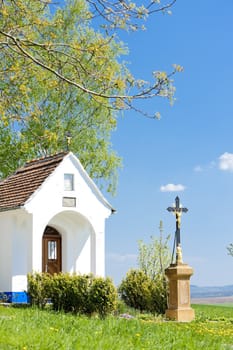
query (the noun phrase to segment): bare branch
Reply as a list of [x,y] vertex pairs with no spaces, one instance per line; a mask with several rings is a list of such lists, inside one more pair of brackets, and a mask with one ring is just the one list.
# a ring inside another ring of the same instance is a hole
[[[35,57],[26,50],[23,46],[25,46],[23,41],[19,39],[8,33],[6,33],[0,30],[0,34],[12,40],[13,43],[24,56],[32,61],[39,66],[45,69],[53,74],[63,81],[71,85],[72,85],[86,93],[87,93],[93,96],[96,96],[108,99],[122,99],[120,100],[141,99],[150,98],[159,95],[161,91],[161,87],[167,79],[171,77],[175,72],[175,71],[169,75],[163,80],[161,80],[148,88],[143,90],[138,93],[130,95],[112,94],[107,94],[99,92],[89,89],[85,87],[81,84],[77,82],[66,77],[62,74],[44,62]],[[40,45],[43,49],[46,46]],[[10,47],[10,42],[8,42],[8,46]]]
[[[86,0],[89,4],[92,10],[92,19],[97,17],[101,17],[110,25],[105,29],[114,29],[118,28],[120,29],[125,26],[131,29],[139,28],[137,21],[144,19],[150,15],[154,13],[165,12],[175,4],[176,0],[169,1],[168,3],[164,5],[159,2],[161,1],[148,1],[147,5],[142,4],[141,6],[133,2],[129,1],[121,0],[113,2],[106,0]],[[132,21],[133,18],[136,22],[134,24]]]

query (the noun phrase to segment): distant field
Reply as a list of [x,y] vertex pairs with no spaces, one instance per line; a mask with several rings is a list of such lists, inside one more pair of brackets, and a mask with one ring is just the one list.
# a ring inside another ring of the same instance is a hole
[[231,297],[220,297],[202,298],[192,298],[191,301],[192,304],[198,304],[217,305],[228,306],[232,306],[233,308],[233,296],[229,296]]

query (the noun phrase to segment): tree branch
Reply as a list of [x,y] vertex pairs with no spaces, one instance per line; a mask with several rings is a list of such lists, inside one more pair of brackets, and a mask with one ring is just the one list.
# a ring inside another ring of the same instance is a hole
[[[12,40],[14,44],[23,55],[25,57],[31,60],[37,65],[50,72],[56,76],[61,80],[71,85],[72,85],[86,93],[90,94],[89,95],[101,97],[107,99],[113,99],[130,100],[150,98],[156,96],[160,95],[162,85],[176,72],[174,71],[169,75],[166,76],[166,78],[162,79],[158,82],[146,89],[145,89],[138,93],[130,95],[112,94],[107,94],[99,92],[89,89],[85,87],[81,84],[66,77],[55,69],[33,56],[28,51],[23,48],[24,42],[10,34],[0,30],[0,34]],[[9,48],[10,46],[9,41],[7,44]]]

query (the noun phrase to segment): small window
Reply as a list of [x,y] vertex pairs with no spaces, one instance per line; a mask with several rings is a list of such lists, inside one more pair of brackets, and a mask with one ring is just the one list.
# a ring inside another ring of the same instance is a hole
[[64,190],[67,191],[73,191],[74,189],[74,175],[72,174],[64,174]]
[[48,241],[48,259],[51,260],[56,260],[57,258],[57,242],[55,241]]

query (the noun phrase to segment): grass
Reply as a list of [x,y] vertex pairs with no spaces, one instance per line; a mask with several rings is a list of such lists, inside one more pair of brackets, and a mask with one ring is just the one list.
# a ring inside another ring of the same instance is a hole
[[70,350],[127,350],[160,349],[164,350],[173,349],[180,350],[199,349],[212,350],[233,349],[233,311],[232,307],[202,305],[194,305],[196,316],[196,320],[190,323],[179,323],[165,320],[160,317],[156,318],[151,315],[138,315],[132,319],[126,319],[115,316],[110,316],[103,320],[94,317],[90,318],[83,316],[76,316],[69,314],[57,313],[29,308],[0,307],[0,350]]

